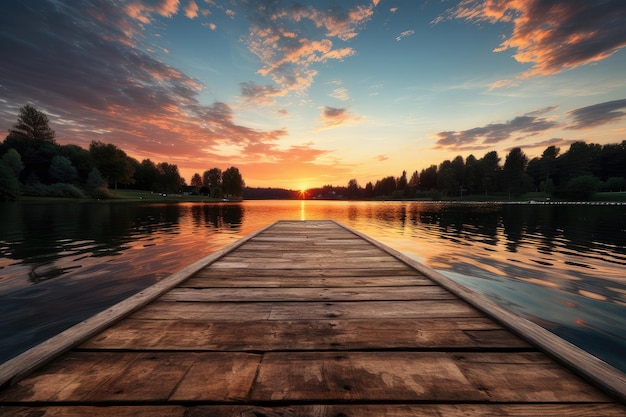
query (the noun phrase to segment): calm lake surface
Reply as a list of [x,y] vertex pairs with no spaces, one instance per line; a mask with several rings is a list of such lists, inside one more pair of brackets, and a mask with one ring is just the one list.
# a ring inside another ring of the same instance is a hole
[[333,219],[367,234],[398,250],[546,328],[626,372],[626,205],[536,204],[467,204],[407,202],[275,201],[248,201],[240,203],[188,203],[152,204],[109,202],[85,203],[0,203],[0,363],[240,238],[281,219]]

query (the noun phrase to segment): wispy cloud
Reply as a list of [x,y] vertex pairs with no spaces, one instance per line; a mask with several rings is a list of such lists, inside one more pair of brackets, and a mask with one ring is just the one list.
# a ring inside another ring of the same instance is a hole
[[339,87],[335,89],[328,95],[331,97],[344,101],[346,101],[350,99],[349,92],[345,87]]
[[[561,147],[566,147],[577,141],[575,139],[551,138],[552,139],[543,140],[538,142],[530,143],[524,143],[524,150],[531,149],[536,149],[543,150],[548,147],[552,146]],[[519,146],[513,146],[504,150],[509,151],[514,148]]]
[[[516,50],[514,57],[518,62],[532,64],[531,68],[521,75],[525,77],[554,74],[562,71],[605,59],[626,46],[626,8],[622,0],[597,1],[575,0],[464,0],[456,7],[449,10],[447,17],[467,20],[471,22],[487,22],[491,23],[508,22],[513,24],[512,34],[494,51],[499,52],[511,49]],[[433,21],[435,25],[445,19],[441,16]]]
[[244,83],[240,83],[241,93],[245,100],[260,105],[271,105],[276,103],[276,97],[280,97],[286,95],[286,90],[269,85],[263,86],[259,86],[252,82],[246,82]]
[[326,106],[322,107],[322,113],[320,116],[319,121],[322,129],[326,129],[333,128],[352,123],[361,122],[364,118],[361,116],[356,116],[352,114],[345,108],[337,108]]
[[575,130],[590,128],[616,121],[626,116],[626,111],[622,111],[626,108],[626,99],[621,99],[597,104],[573,110],[567,113],[567,114],[573,118],[573,123],[565,129]]
[[[314,6],[303,6],[297,3],[287,6],[279,2],[265,4],[260,6],[255,2],[249,4],[247,16],[251,23],[247,44],[249,50],[260,59],[262,66],[258,72],[264,76],[268,76],[279,85],[290,90],[302,92],[308,89],[317,74],[314,65],[332,60],[342,60],[357,53],[352,47],[335,47],[334,41],[347,41],[357,36],[359,30],[372,17],[375,4],[359,5],[347,10],[337,6],[318,11]],[[313,25],[303,25],[304,20],[310,21]]]
[[413,35],[416,32],[413,30],[408,30],[401,32],[400,35],[395,38],[396,41],[400,41],[405,37]]
[[480,149],[488,148],[495,144],[511,138],[517,134],[536,134],[547,131],[558,126],[558,122],[545,117],[539,117],[554,108],[551,107],[526,114],[515,118],[504,123],[495,123],[462,131],[444,131],[434,134],[437,139],[434,147],[441,149],[459,150]]

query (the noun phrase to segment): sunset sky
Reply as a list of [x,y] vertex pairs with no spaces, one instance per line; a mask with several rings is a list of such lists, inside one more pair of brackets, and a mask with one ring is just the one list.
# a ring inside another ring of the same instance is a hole
[[329,184],[345,186],[352,177],[361,185],[388,176],[419,170],[459,155],[482,157],[486,152],[497,149],[502,159],[511,148],[519,146],[529,157],[538,156],[549,145],[558,145],[564,152],[576,139],[602,144],[626,141],[626,0],[514,0],[462,1],[430,0],[294,1],[229,0],[3,0],[0,4],[0,129],[6,132],[16,122],[19,108],[29,103],[48,114],[59,143],[88,147],[92,140],[115,144],[136,159],[177,164],[185,180],[210,168],[239,167],[247,186],[301,189]]

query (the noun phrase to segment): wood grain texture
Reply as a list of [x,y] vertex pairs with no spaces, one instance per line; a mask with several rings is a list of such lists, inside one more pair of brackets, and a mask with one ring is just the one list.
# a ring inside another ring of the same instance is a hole
[[31,375],[8,378],[11,384],[0,391],[0,416],[116,416],[308,416],[527,416],[626,416],[626,408],[491,318],[493,311],[500,321],[526,329],[526,321],[510,320],[473,293],[469,294],[419,264],[373,240],[332,221],[280,221],[188,270],[142,299],[117,310],[105,327],[77,334],[63,349],[74,348]]
[[138,417],[297,417],[429,417],[435,416],[456,417],[478,416],[509,417],[526,417],[530,416],[553,417],[623,417],[623,408],[618,405],[601,403],[599,404],[450,404],[352,404],[295,405],[270,407],[266,406],[235,405],[172,406],[168,405],[154,406],[62,406],[40,407],[0,406],[0,415],[7,417],[115,417],[123,416]]

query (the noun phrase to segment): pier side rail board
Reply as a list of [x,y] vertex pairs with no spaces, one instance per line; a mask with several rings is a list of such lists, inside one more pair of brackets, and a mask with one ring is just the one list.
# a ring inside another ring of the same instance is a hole
[[584,378],[621,399],[622,402],[626,402],[626,375],[597,357],[570,343],[542,327],[515,314],[483,296],[467,288],[438,272],[422,264],[408,256],[360,232],[345,225],[337,223],[343,227],[402,261],[473,306],[529,342]]
[[69,328],[47,340],[12,358],[0,365],[0,389],[12,385],[52,360],[82,343],[120,320],[150,303],[180,284],[197,272],[213,263],[271,227],[273,223],[249,235],[242,238],[225,247],[220,249],[189,265],[169,276],[120,302]]

